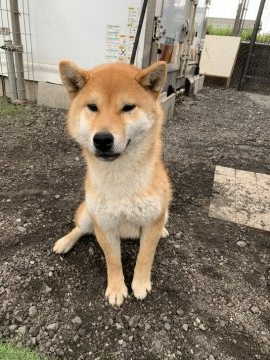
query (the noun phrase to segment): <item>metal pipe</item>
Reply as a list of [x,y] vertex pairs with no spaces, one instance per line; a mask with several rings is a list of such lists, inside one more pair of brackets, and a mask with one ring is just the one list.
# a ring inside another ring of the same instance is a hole
[[251,59],[254,46],[259,28],[260,24],[261,18],[266,0],[261,0],[259,8],[253,30],[248,53],[247,58],[244,69],[243,74],[238,87],[238,91],[242,91],[244,86],[245,81],[249,67]]
[[130,64],[134,64],[139,41],[144,18],[148,1],[149,0],[144,0],[141,12],[138,26],[136,34],[135,39],[131,56],[130,63]]
[[247,0],[243,0],[243,6],[241,10],[240,20],[239,22],[239,26],[237,30],[237,35],[235,36],[239,36],[241,30],[244,24],[244,14],[246,10],[246,4]]
[[23,54],[23,50],[21,38],[20,26],[19,17],[18,0],[10,0],[11,21],[12,25],[13,39],[13,43],[17,49],[14,53],[16,69],[17,79],[18,98],[21,100],[26,100],[25,80],[24,77]]
[[6,39],[4,48],[5,50],[7,65],[8,76],[10,87],[11,97],[11,101],[14,101],[18,99],[17,88],[16,84],[15,67],[14,62],[13,53],[11,49],[12,42],[11,40],[7,40]]
[[234,23],[233,31],[232,32],[232,36],[237,36],[238,34],[239,25],[240,19],[243,3],[243,1],[240,1],[238,5],[238,7],[236,17]]

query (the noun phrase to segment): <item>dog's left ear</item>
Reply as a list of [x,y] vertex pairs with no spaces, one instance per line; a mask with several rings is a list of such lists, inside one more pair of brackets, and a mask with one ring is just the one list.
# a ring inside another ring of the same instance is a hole
[[167,69],[166,62],[162,61],[159,61],[148,67],[144,69],[137,75],[136,79],[140,84],[141,86],[150,91],[159,94],[163,87],[165,83],[167,75]]
[[62,60],[59,64],[59,70],[63,85],[65,86],[72,100],[75,97],[81,89],[85,86],[88,76],[87,71],[78,67],[76,64],[68,60]]

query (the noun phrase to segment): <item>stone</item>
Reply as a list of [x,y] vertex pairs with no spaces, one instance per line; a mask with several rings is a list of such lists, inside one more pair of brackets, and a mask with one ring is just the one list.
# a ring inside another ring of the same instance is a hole
[[161,347],[162,345],[160,340],[155,340],[153,343],[157,350],[161,349]]
[[37,308],[34,306],[30,306],[28,311],[29,315],[29,316],[33,318],[34,317],[38,314]]
[[27,327],[28,326],[24,325],[20,327],[19,327],[17,331],[19,333],[24,336],[27,332]]
[[18,327],[18,326],[14,324],[15,325],[10,325],[9,328],[10,331],[15,331]]
[[189,324],[183,324],[182,329],[183,327],[183,330],[187,332],[189,328],[188,325]]
[[181,309],[179,309],[176,311],[179,316],[183,316],[184,315],[184,311]]
[[29,331],[30,332],[28,333],[34,337],[36,337],[38,335],[39,331],[39,327],[35,326],[31,326],[33,327],[30,327]]
[[260,309],[256,306],[252,306],[250,309],[253,314],[258,314],[260,311]]
[[54,323],[52,323],[47,326],[46,329],[46,330],[51,331],[56,331],[57,330],[59,326],[58,322]]
[[44,283],[41,290],[42,293],[46,293],[47,294],[51,292],[52,291],[52,287],[51,289],[46,283]]
[[76,316],[76,317],[72,319],[72,323],[73,323],[76,330],[78,330],[82,323],[82,321],[80,317],[78,316]]
[[26,232],[26,228],[22,226],[18,226],[17,229],[19,232],[24,233]]
[[138,315],[134,315],[134,316],[130,318],[129,322],[129,326],[130,328],[134,328],[138,326],[140,320],[140,316]]
[[93,247],[90,246],[89,249],[89,253],[91,256],[94,255],[94,251]]
[[206,329],[204,325],[203,324],[199,324],[199,329],[203,331],[206,331]]
[[151,329],[151,325],[147,323],[145,325],[145,331],[147,331]]
[[248,244],[244,241],[241,240],[237,242],[237,245],[242,248],[246,246]]
[[181,232],[176,233],[175,236],[177,239],[181,239],[183,235],[183,232],[179,231]]

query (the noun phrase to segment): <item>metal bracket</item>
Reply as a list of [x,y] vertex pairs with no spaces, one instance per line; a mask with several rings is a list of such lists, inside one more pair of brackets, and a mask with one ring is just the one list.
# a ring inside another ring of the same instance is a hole
[[157,41],[165,36],[166,32],[166,30],[161,23],[161,18],[157,17],[156,17],[154,21],[153,36],[153,40],[156,41]]
[[13,52],[23,53],[23,47],[22,45],[6,44],[2,46],[0,46],[1,50],[2,49]]

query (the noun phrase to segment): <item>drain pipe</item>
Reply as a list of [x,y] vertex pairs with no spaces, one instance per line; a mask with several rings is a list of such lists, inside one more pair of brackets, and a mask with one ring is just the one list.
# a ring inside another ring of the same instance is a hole
[[138,26],[136,34],[135,39],[131,56],[130,63],[131,64],[133,65],[135,61],[135,58],[137,50],[140,37],[142,27],[144,19],[147,6],[148,2],[148,0],[144,0],[141,12]]

